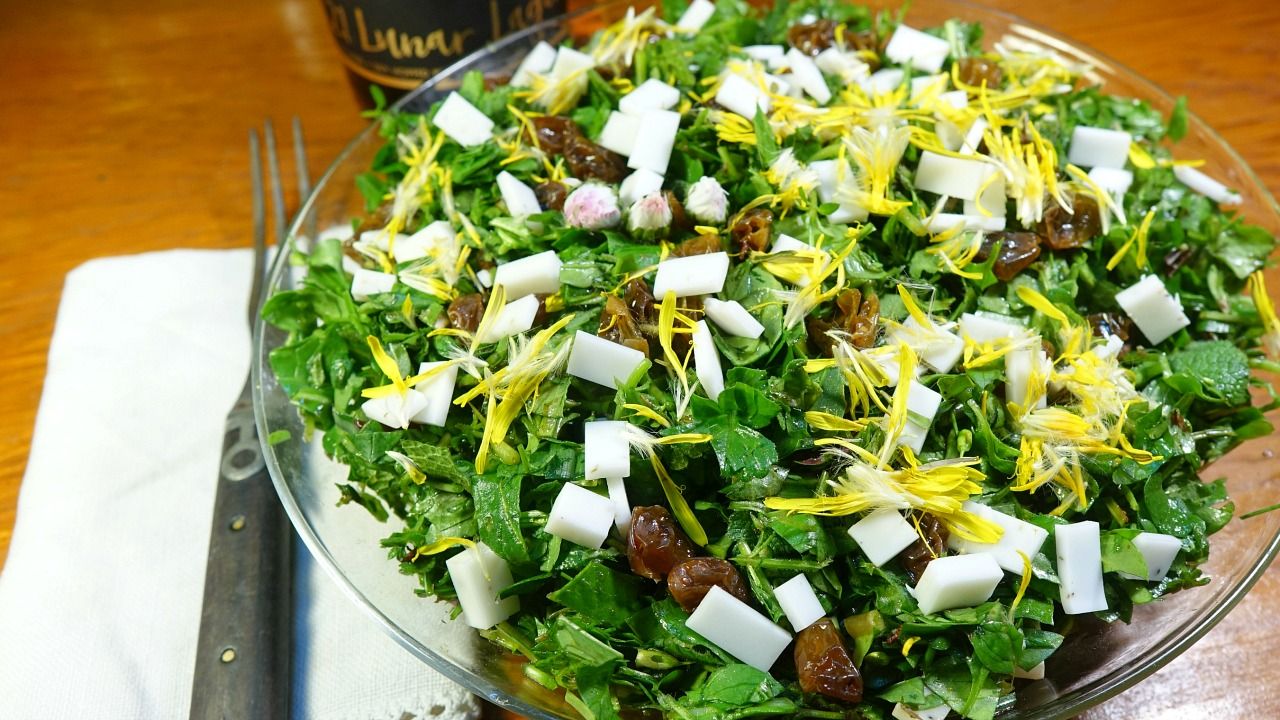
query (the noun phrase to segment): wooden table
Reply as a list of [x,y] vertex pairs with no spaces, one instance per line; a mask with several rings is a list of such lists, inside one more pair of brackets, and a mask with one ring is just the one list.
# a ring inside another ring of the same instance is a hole
[[[234,247],[246,245],[249,234],[245,131],[271,116],[283,128],[292,114],[300,116],[307,130],[312,166],[317,172],[363,124],[329,36],[319,0],[222,0],[218,2],[99,0],[93,3],[0,3],[0,318],[0,371],[7,389],[0,397],[0,559],[7,549],[64,273],[89,258],[177,247]],[[987,0],[1106,52],[1175,94],[1187,94],[1192,107],[1248,159],[1274,192],[1280,185],[1280,7],[1263,0],[1148,0],[1041,3]],[[1233,614],[1191,650],[1141,685],[1084,716],[1091,719],[1280,718],[1280,667],[1268,662],[1280,635],[1280,622],[1270,610],[1280,602],[1280,575],[1272,571]]]

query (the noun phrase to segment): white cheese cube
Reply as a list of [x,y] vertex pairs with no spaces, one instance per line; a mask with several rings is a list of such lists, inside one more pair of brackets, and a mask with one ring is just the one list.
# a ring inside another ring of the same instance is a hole
[[1132,141],[1131,134],[1121,131],[1080,125],[1074,128],[1068,152],[1068,162],[1081,167],[1102,167],[1120,169],[1124,168]]
[[953,534],[948,538],[948,546],[959,553],[990,553],[1004,571],[1021,575],[1024,568],[1020,552],[1032,560],[1040,550],[1048,534],[1044,529],[976,502],[966,501],[963,505],[964,510],[999,526],[1003,532],[997,543],[982,543],[961,538]]
[[801,631],[823,617],[825,612],[810,583],[804,574],[800,574],[773,589],[774,596],[795,632]]
[[915,587],[915,594],[922,613],[927,615],[950,609],[975,606],[987,601],[1003,577],[1003,572],[994,558],[988,554],[950,556],[935,558],[929,562]]
[[980,311],[975,313],[964,313],[961,317],[958,324],[962,336],[976,343],[983,344],[1020,337],[1026,332],[1026,328],[1017,319],[997,314]]
[[723,301],[709,297],[704,299],[704,310],[707,317],[723,331],[733,336],[751,338],[759,338],[764,330],[764,326],[755,318],[737,301]]
[[890,561],[919,538],[918,534],[913,526],[905,520],[899,511],[892,509],[882,509],[870,513],[849,528],[848,533],[875,566],[881,566]]
[[757,60],[764,63],[771,69],[777,69],[785,64],[786,49],[781,45],[755,45],[742,48],[744,53],[753,59]]
[[929,427],[920,423],[910,418],[905,424],[897,440],[899,446],[904,446],[910,448],[912,452],[918,454],[922,451],[924,443],[927,438]]
[[1103,343],[1092,348],[1092,352],[1100,358],[1105,359],[1117,356],[1123,348],[1124,344],[1124,340],[1115,335],[1107,334]]
[[1162,581],[1166,576],[1175,558],[1182,547],[1181,540],[1177,537],[1165,534],[1141,532],[1134,538],[1132,542],[1136,549],[1142,554],[1148,570],[1147,577],[1140,577],[1127,573],[1118,573],[1123,577],[1154,582]]
[[819,104],[826,104],[831,98],[831,93],[821,72],[818,67],[810,57],[792,47],[786,55],[786,59],[791,69],[791,73],[795,80],[802,90]]
[[534,74],[545,74],[550,71],[556,59],[557,54],[556,49],[544,41],[539,41],[535,46],[524,58],[513,75],[510,84],[516,87],[529,87],[532,83]]
[[628,536],[631,525],[632,508],[629,503],[626,491],[624,478],[607,478],[606,481],[610,500],[614,509],[614,524],[620,535],[625,538]]
[[610,388],[614,388],[625,383],[646,359],[644,352],[577,330],[567,365],[566,372],[571,375]]
[[693,349],[695,372],[700,384],[711,400],[716,401],[724,388],[724,377],[719,355],[709,328],[704,320],[698,320],[695,325],[691,338]]
[[493,343],[531,329],[540,305],[538,298],[533,295],[527,295],[519,299],[505,304],[498,314],[493,323],[482,336],[477,335],[476,343]]
[[[865,355],[875,362],[885,373],[889,387],[895,387],[899,383],[900,373],[899,357],[897,347],[890,345],[883,345],[863,351]],[[917,377],[922,374],[923,368],[917,366],[916,373]]]
[[[958,226],[962,226],[964,230],[980,230],[986,232],[1000,232],[1006,228],[1006,218],[1002,216],[985,216],[976,212],[969,214],[966,207],[966,214],[944,213],[934,213],[924,220],[925,227],[930,233],[937,234],[951,230]],[[971,202],[965,201],[966,206]]]
[[555,251],[549,250],[497,266],[494,272],[494,281],[505,288],[507,298],[511,300],[519,299],[532,294],[552,294],[560,290],[560,274],[562,263]]
[[630,450],[625,434],[627,423],[623,421],[600,420],[584,422],[584,453],[585,479],[624,478],[630,476]]
[[542,211],[533,189],[506,171],[502,171],[497,176],[497,182],[500,193],[510,215],[517,218],[538,213]]
[[[970,126],[964,137],[960,152],[964,154],[976,154],[984,139],[984,134],[989,125],[985,118],[978,117]],[[967,97],[963,100],[967,103]]]
[[869,66],[859,58],[856,52],[845,51],[833,46],[823,50],[814,58],[814,62],[822,72],[836,77],[846,84],[859,84],[869,76]]
[[1190,324],[1179,300],[1168,292],[1161,280],[1156,275],[1146,275],[1133,285],[1117,293],[1115,297],[1117,303],[1130,317],[1153,346],[1158,344]]
[[771,106],[771,98],[752,82],[736,74],[726,73],[715,95],[715,102],[726,109],[748,119],[754,119],[757,109],[767,114]]
[[912,317],[908,317],[899,328],[893,328],[888,332],[893,344],[906,343],[916,352],[922,362],[940,373],[948,373],[963,356],[964,341],[954,333],[938,328],[936,332],[928,332]]
[[[423,394],[426,400],[426,406],[411,418],[411,422],[443,427],[452,404],[458,369],[457,364],[451,364],[445,369],[415,385],[413,389]],[[421,374],[446,363],[442,362],[422,362],[417,373]]]
[[1104,590],[1101,557],[1099,524],[1093,521],[1083,521],[1078,523],[1055,526],[1055,535],[1057,568],[1060,584],[1060,600],[1065,614],[1074,615],[1102,611],[1108,608]]
[[469,626],[478,629],[487,629],[507,619],[520,609],[518,597],[499,599],[498,594],[512,584],[513,580],[508,564],[483,543],[477,543],[473,548],[465,548],[445,561],[446,566],[463,611],[462,618]]
[[[1051,368],[1047,355],[1041,347],[1031,346],[1012,350],[1005,355],[1006,377],[1006,402],[1023,407],[1026,403],[1033,373],[1042,378],[1048,378]],[[1047,401],[1042,392],[1036,403],[1037,408],[1047,407]]]
[[693,0],[676,23],[676,29],[681,32],[695,33],[702,28],[715,12],[715,5],[708,0]]
[[988,176],[985,188],[976,200],[963,200],[963,207],[964,213],[993,220],[998,218],[1002,220],[1006,214],[1006,184],[1003,174],[996,172]]
[[820,200],[824,203],[833,202],[835,197],[838,186],[842,177],[846,180],[852,178],[852,170],[846,165],[843,175],[841,175],[838,160],[822,160],[809,163],[808,167],[817,177],[819,182],[817,189]]
[[962,90],[954,90],[939,94],[938,99],[939,101],[956,109],[965,109],[968,105],[967,94]]
[[417,232],[409,236],[397,239],[391,249],[395,259],[398,263],[409,262],[421,259],[440,249],[452,249],[456,243],[456,233],[451,224],[444,220],[438,220],[429,224]]
[[999,171],[989,164],[976,160],[968,160],[942,155],[925,150],[921,154],[915,177],[916,189],[962,199],[975,200],[990,175]]
[[424,394],[414,389],[409,389],[404,393],[392,393],[388,395],[365,400],[361,406],[362,410],[370,419],[392,428],[406,429],[415,416],[426,408],[428,401]]
[[908,412],[911,419],[923,425],[927,428],[935,417],[942,400],[942,396],[932,389],[911,379],[906,402]]
[[615,520],[614,504],[610,499],[570,482],[563,485],[553,504],[544,527],[545,531],[560,538],[587,548],[597,549],[602,546]]
[[1045,664],[1043,661],[1027,670],[1015,667],[1014,671],[1012,675],[1016,678],[1035,680],[1042,680],[1045,676]]
[[680,99],[680,90],[656,78],[650,78],[619,100],[619,110],[627,115],[639,116],[650,110],[669,110],[675,107]]
[[1243,201],[1242,197],[1228,188],[1222,183],[1212,178],[1195,168],[1182,165],[1174,165],[1173,170],[1177,179],[1194,191],[1222,205],[1240,205]]
[[549,73],[553,79],[560,80],[575,74],[583,72],[595,66],[595,59],[590,55],[566,46],[559,46],[557,50],[556,58]]
[[493,288],[493,274],[489,269],[485,268],[476,272],[476,279],[483,288],[488,289]]
[[468,101],[456,92],[451,92],[447,97],[433,118],[432,123],[449,137],[465,147],[469,147],[482,144],[491,138],[494,122]]
[[654,283],[654,296],[660,303],[668,291],[674,292],[677,298],[718,293],[723,289],[730,262],[726,252],[713,253],[668,259],[659,263]]
[[628,167],[632,169],[647,169],[665,176],[682,116],[675,112],[664,110],[652,110],[640,116],[641,123],[635,138],[634,147],[628,161]]
[[902,84],[905,77],[905,72],[897,68],[884,68],[873,73],[860,83],[861,87],[866,94],[873,96],[885,94],[893,91]]
[[1104,167],[1096,167],[1088,172],[1088,177],[1100,187],[1110,193],[1118,202],[1131,186],[1134,179],[1133,173],[1127,170]]
[[797,239],[784,233],[780,233],[774,240],[769,251],[771,254],[783,252],[799,252],[812,251],[816,250],[815,246]]
[[619,198],[622,208],[629,208],[642,197],[661,190],[664,180],[663,176],[650,170],[644,169],[638,169],[623,179],[619,189]]
[[944,40],[904,25],[899,25],[891,37],[885,48],[885,55],[893,62],[900,65],[910,65],[914,68],[926,73],[938,73],[950,52],[949,44]]
[[792,635],[772,622],[766,617],[718,586],[713,586],[687,620],[687,627],[739,660],[763,672],[767,672],[790,643]]
[[901,703],[896,703],[891,714],[895,720],[945,720],[950,713],[951,709],[947,704],[925,709],[913,709]]
[[354,271],[351,287],[351,292],[354,299],[359,301],[366,300],[371,295],[389,292],[391,291],[397,279],[397,275],[359,268]]
[[605,124],[597,141],[602,147],[627,157],[632,154],[640,128],[641,120],[640,116],[628,115],[616,111],[611,112]]

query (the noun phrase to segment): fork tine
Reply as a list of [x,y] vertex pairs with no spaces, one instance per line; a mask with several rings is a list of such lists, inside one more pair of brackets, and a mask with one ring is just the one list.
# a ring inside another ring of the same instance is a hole
[[249,135],[249,145],[251,172],[254,265],[248,309],[248,321],[251,329],[256,322],[263,280],[266,232],[265,205],[262,162],[259,137],[256,129],[251,129]]
[[[299,117],[295,115],[292,119],[293,140],[295,163],[298,176],[299,202],[299,213],[303,207],[311,193],[312,188],[305,142],[301,124]],[[306,221],[305,236],[313,242],[316,237],[316,218],[314,212],[308,214]]]
[[265,141],[267,153],[268,173],[270,177],[276,240],[278,246],[282,245],[286,234],[286,212],[280,173],[275,132],[271,121],[267,118],[264,128]]

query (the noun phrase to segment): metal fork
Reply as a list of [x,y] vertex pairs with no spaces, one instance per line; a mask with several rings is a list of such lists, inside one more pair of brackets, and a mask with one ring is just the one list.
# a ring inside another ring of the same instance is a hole
[[[291,691],[292,612],[292,530],[274,490],[263,457],[253,415],[251,385],[248,378],[227,419],[211,531],[190,713],[191,720],[288,717]],[[249,145],[251,170],[254,256],[253,276],[247,318],[251,333],[259,314],[266,262],[265,194],[258,132],[250,130]],[[264,130],[277,247],[283,249],[286,215],[274,129],[269,119]],[[300,195],[305,198],[311,189],[300,122],[293,118],[293,145]]]

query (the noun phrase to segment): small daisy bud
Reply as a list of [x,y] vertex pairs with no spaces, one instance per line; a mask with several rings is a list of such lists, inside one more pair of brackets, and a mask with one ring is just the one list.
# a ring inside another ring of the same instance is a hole
[[662,192],[655,192],[644,196],[631,207],[628,214],[628,228],[632,235],[640,239],[649,240],[658,239],[666,235],[672,222],[673,214],[669,204]]
[[566,223],[570,226],[591,230],[600,230],[616,226],[622,220],[616,193],[611,187],[596,183],[586,183],[571,192],[565,200],[563,211]]
[[727,194],[715,178],[704,176],[690,187],[686,196],[685,207],[686,211],[699,222],[710,225],[717,225],[725,221],[727,214]]

